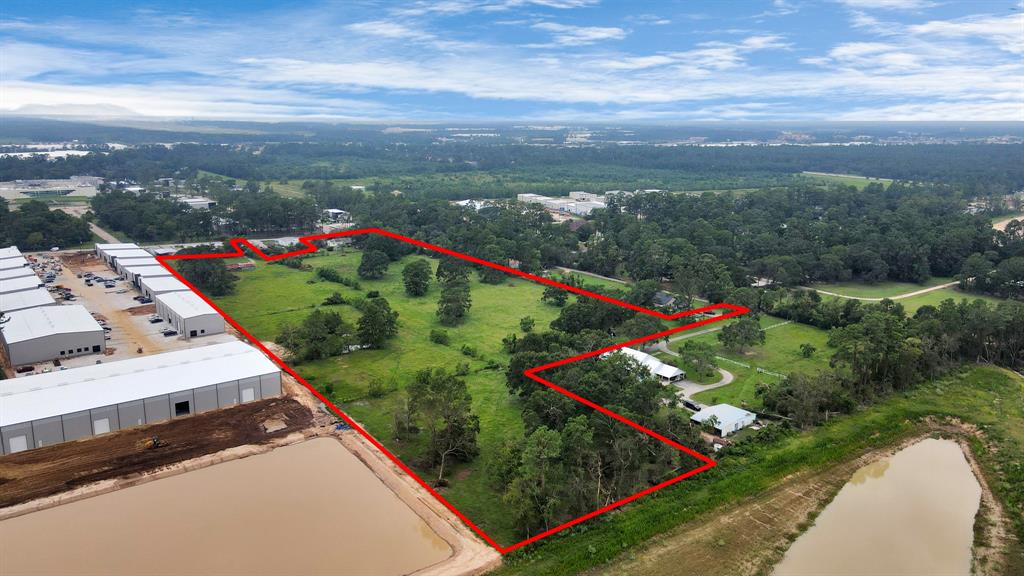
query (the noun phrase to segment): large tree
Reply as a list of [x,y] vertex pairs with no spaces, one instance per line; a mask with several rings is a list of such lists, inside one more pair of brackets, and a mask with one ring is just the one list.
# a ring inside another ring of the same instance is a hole
[[[177,268],[184,278],[208,295],[217,296],[223,296],[233,293],[237,277],[228,270],[224,259],[218,258],[198,258],[177,261]],[[184,249],[178,254],[217,252],[217,247],[207,245]]]
[[359,320],[357,333],[361,343],[368,345],[373,348],[381,348],[387,340],[397,335],[397,319],[400,313],[392,310],[387,300],[383,298],[374,298],[366,301],[365,309]]
[[390,260],[386,253],[374,249],[363,252],[361,260],[357,270],[359,276],[366,279],[381,279],[387,271]]
[[409,411],[418,425],[429,433],[429,465],[438,467],[438,483],[442,482],[447,464],[452,460],[469,461],[478,454],[476,439],[480,429],[479,419],[471,410],[472,399],[464,380],[441,368],[418,371],[407,389],[409,403]]
[[430,262],[424,259],[418,259],[404,266],[402,274],[405,290],[408,295],[417,297],[425,295],[429,289],[432,273]]
[[718,335],[718,339],[725,347],[733,350],[742,351],[746,348],[757,345],[762,345],[765,341],[765,332],[760,326],[759,321],[756,315],[747,315],[742,317],[734,323],[723,328]]
[[463,322],[472,304],[469,281],[466,276],[459,274],[446,277],[441,286],[441,293],[438,303],[437,315],[441,323],[447,326],[453,326]]

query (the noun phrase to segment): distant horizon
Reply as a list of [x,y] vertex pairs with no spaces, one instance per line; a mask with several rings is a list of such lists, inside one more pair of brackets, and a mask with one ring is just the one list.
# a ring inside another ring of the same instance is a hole
[[128,5],[96,0],[49,3],[7,0],[0,28],[0,75],[3,79],[1,114],[92,120],[446,123],[475,122],[589,123],[792,122],[973,121],[1024,122],[1024,0],[759,0],[637,4],[622,0],[411,0],[407,2],[254,0],[250,2],[187,5],[169,0],[145,0]]

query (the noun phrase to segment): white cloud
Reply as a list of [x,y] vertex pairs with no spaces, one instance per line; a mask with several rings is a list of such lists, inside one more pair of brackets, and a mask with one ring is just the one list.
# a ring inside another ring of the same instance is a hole
[[1005,16],[991,16],[968,18],[947,21],[937,20],[907,27],[909,32],[916,35],[958,39],[973,38],[982,39],[991,42],[1003,50],[1015,54],[1024,54],[1024,14],[1014,14]]
[[542,22],[532,25],[532,29],[551,32],[553,44],[559,46],[583,46],[607,40],[621,40],[627,36],[627,32],[621,28],[615,27],[575,26],[551,22]]
[[930,0],[837,0],[842,4],[855,9],[873,9],[896,10],[918,10],[935,6],[937,4]]

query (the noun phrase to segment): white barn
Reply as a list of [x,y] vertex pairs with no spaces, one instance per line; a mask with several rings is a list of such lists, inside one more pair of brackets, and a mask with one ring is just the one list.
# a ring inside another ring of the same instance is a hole
[[28,290],[5,294],[0,294],[0,311],[6,314],[20,310],[42,306],[50,306],[58,304],[50,294],[49,291],[43,288],[37,288],[33,290]]
[[196,294],[190,291],[162,293],[155,298],[157,314],[182,335],[189,339],[196,337],[225,332],[224,318],[211,306]]
[[281,376],[279,368],[261,352],[241,342],[235,342],[205,346],[19,378],[0,382],[0,453],[7,454],[147,424],[159,422],[262,399],[281,396]]
[[717,404],[717,405],[706,407],[691,416],[691,420],[702,424],[713,417],[717,420],[715,427],[722,437],[726,436],[750,425],[756,420],[756,414],[728,404]]
[[626,355],[640,363],[644,367],[663,384],[671,384],[685,378],[685,372],[677,367],[667,364],[659,360],[654,356],[632,348],[626,347],[613,351],[612,353],[618,352]]
[[83,305],[66,306],[44,306],[25,309],[8,314],[9,321],[5,323],[0,335],[7,358],[14,367],[89,354],[105,352],[105,332]]
[[155,299],[156,296],[172,292],[185,291],[191,290],[186,285],[173,276],[152,276],[150,277],[144,277],[140,280],[139,287],[142,294],[151,299]]

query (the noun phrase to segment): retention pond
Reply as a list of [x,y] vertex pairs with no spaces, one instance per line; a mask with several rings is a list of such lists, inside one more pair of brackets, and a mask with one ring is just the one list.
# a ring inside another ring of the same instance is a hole
[[321,438],[275,449],[268,453],[235,460],[21,516],[0,522],[0,574],[208,574],[229,575],[284,574],[357,574],[392,575],[407,574],[442,561],[451,555],[453,550],[363,464],[334,438]]
[[818,517],[814,526],[796,540],[774,572],[774,576],[905,575],[970,575],[974,519],[980,505],[981,489],[959,445],[949,440],[926,439],[904,449],[892,456],[860,468]]

